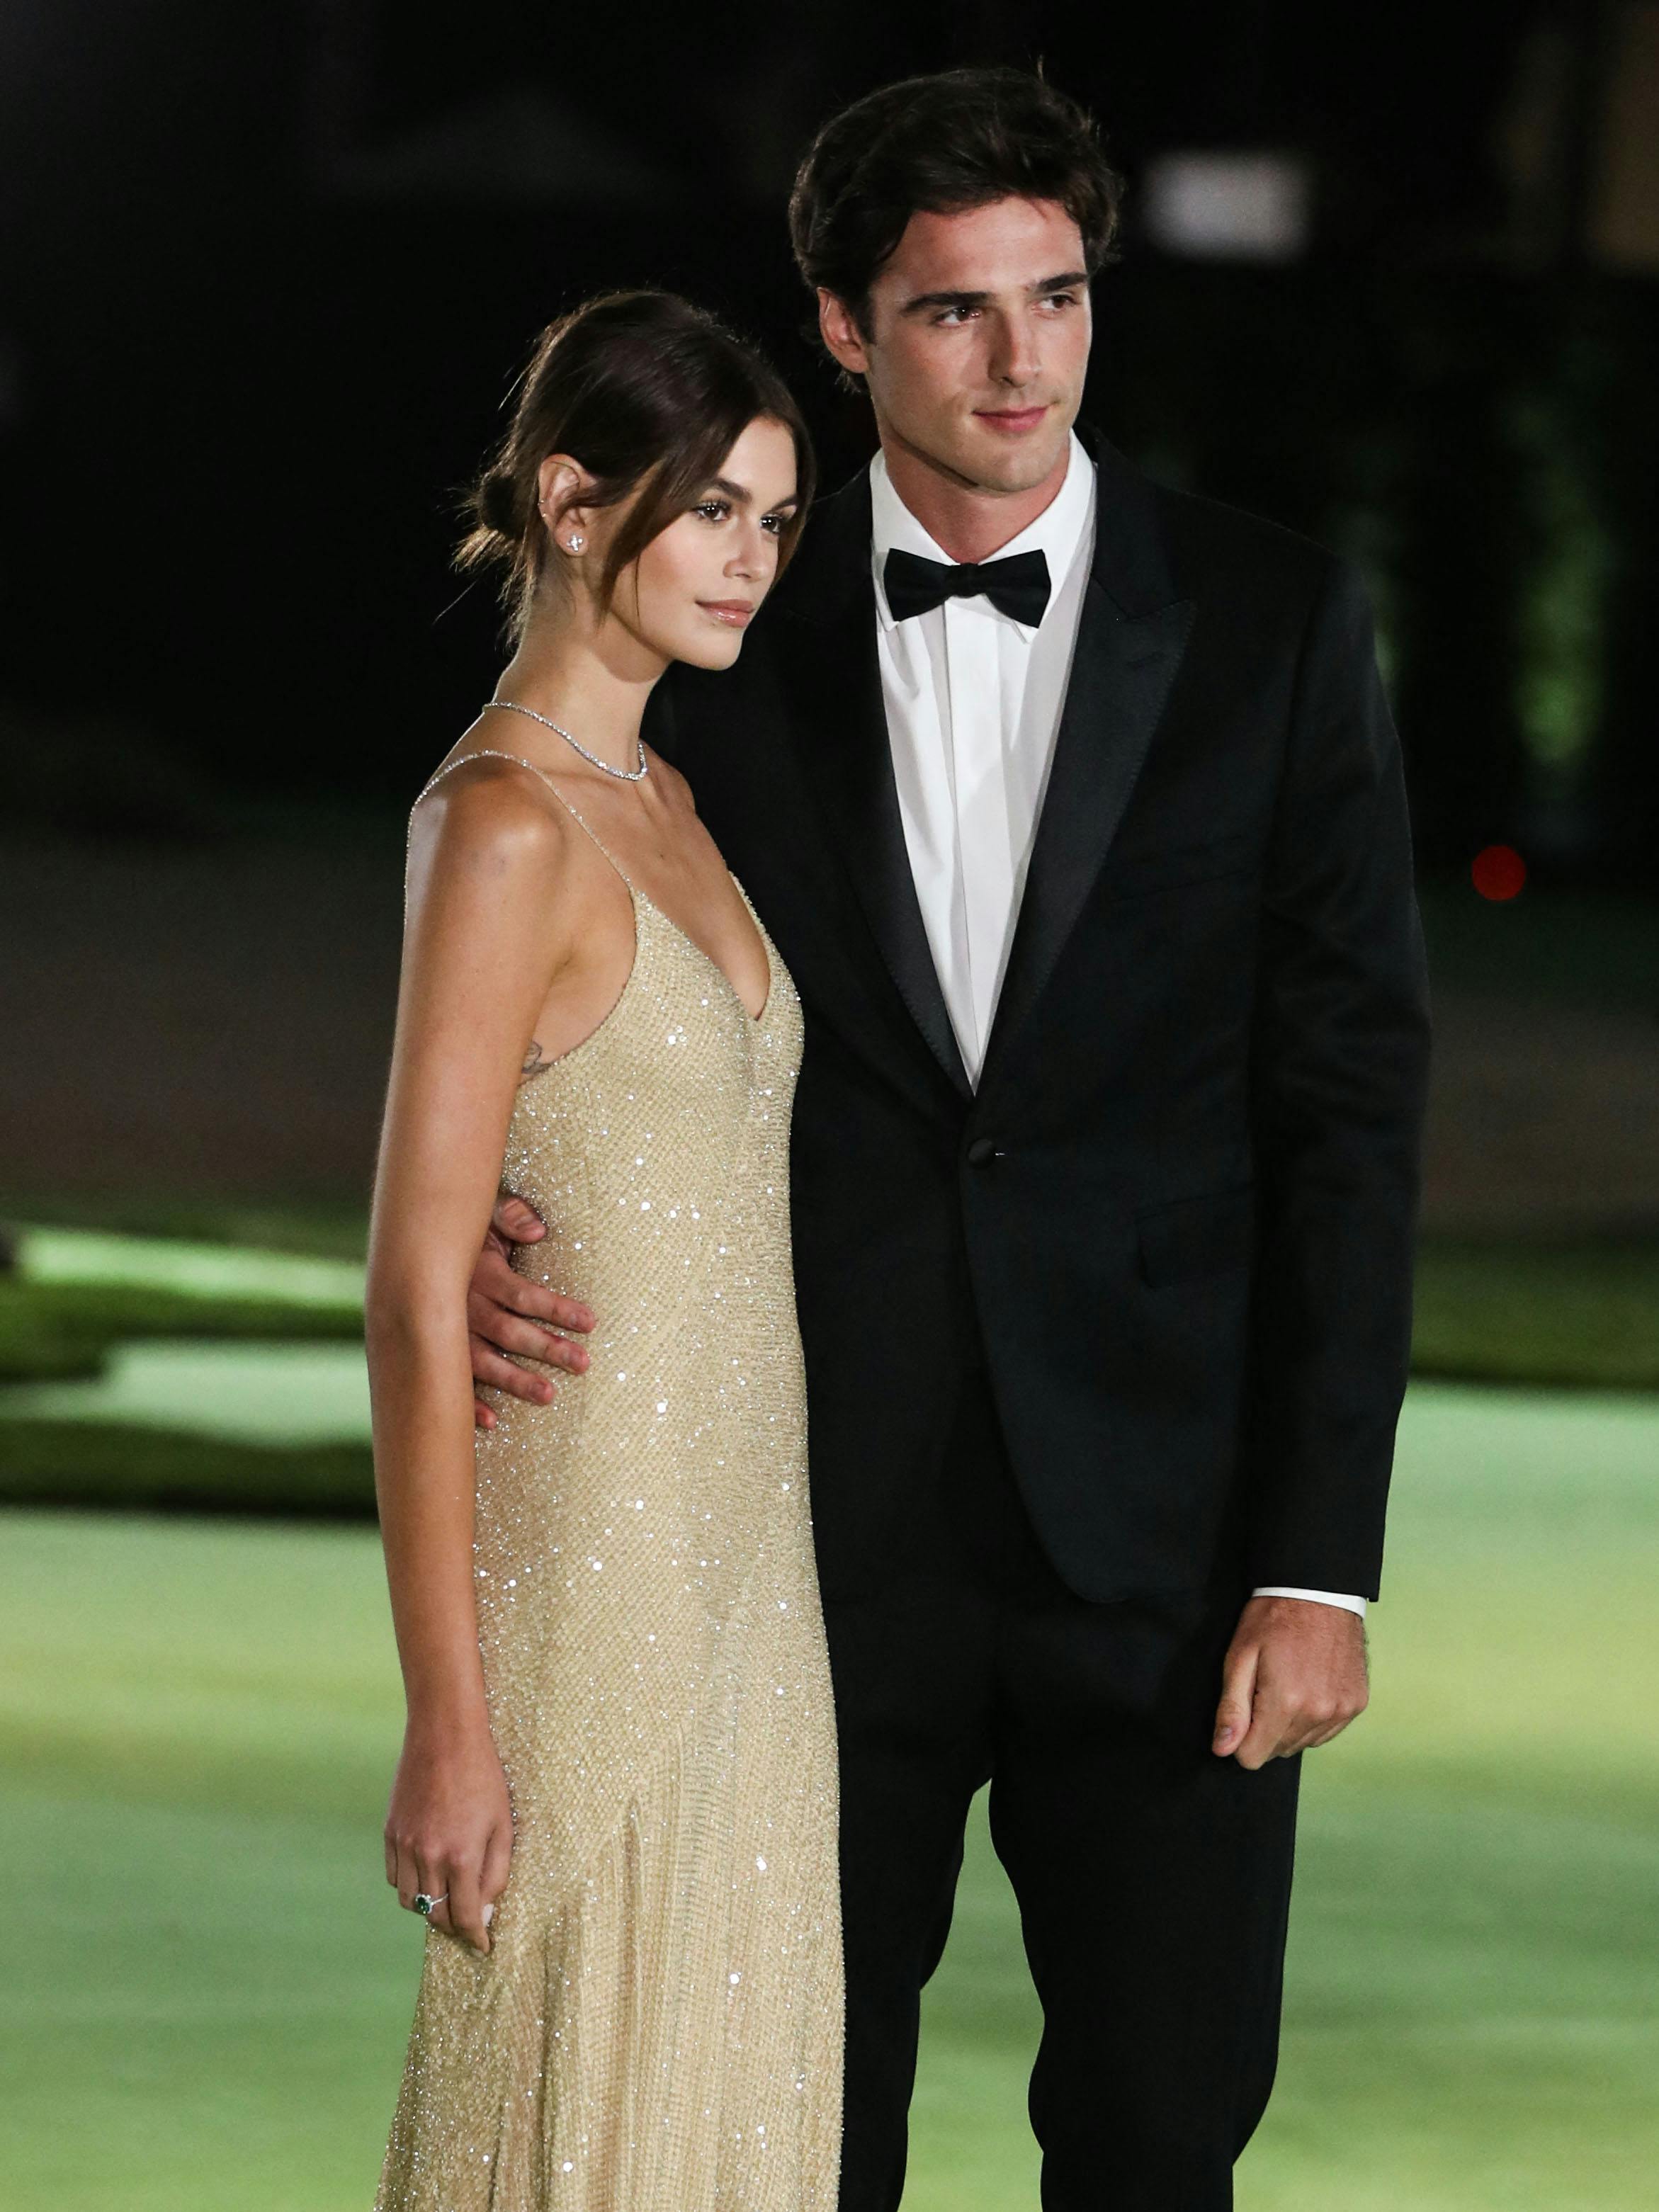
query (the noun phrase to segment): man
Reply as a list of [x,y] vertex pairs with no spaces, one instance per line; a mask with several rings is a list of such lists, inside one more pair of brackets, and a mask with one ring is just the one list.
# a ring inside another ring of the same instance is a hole
[[[794,1267],[808,1376],[814,1517],[840,1723],[848,2032],[843,2207],[890,2212],[901,2197],[921,1990],[943,1950],[970,1797],[988,1778],[993,1836],[1015,1888],[1046,2026],[1030,2090],[1048,2208],[1204,2212],[1231,2203],[1231,2166],[1264,2108],[1274,2063],[1300,1750],[1334,1735],[1365,1704],[1363,1602],[1376,1592],[1395,1425],[1403,1387],[1427,1019],[1397,745],[1377,680],[1362,591],[1339,560],[1261,521],[1152,487],[1105,443],[1073,434],[1091,343],[1090,280],[1109,254],[1118,203],[1085,117],[1038,78],[971,70],[888,87],[834,118],[807,155],[791,206],[794,246],[830,355],[868,390],[882,447],[870,471],[824,505],[734,675],[666,678],[653,740],[678,765],[797,978],[809,1023],[793,1132]],[[547,1387],[489,1348],[561,1355],[530,1322],[568,1315],[487,1253],[471,1301],[479,1376],[528,1395]],[[538,1233],[520,1207],[501,1233]]]

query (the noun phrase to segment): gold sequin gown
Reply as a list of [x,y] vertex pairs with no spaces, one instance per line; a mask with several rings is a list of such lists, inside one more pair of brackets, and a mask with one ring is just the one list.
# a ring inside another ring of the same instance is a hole
[[487,1698],[514,1804],[514,1850],[488,1955],[429,1927],[411,2037],[375,2212],[834,2212],[839,2158],[843,2031],[832,1698],[809,1521],[803,1384],[789,1251],[787,1141],[803,1026],[794,986],[764,930],[770,995],[756,1021],[720,968],[632,885],[635,963],[620,999],[594,1034],[520,1087],[508,1134],[503,1184],[533,1205],[550,1233],[517,1255],[526,1273],[594,1308],[590,1367],[544,1407],[497,1395],[497,1427],[477,1442],[476,1593]]

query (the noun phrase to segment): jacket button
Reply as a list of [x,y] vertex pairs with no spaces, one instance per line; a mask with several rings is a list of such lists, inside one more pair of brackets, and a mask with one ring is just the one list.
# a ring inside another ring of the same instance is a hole
[[967,1148],[965,1156],[969,1164],[976,1167],[985,1166],[995,1158],[997,1150],[994,1140],[985,1135],[972,1139]]

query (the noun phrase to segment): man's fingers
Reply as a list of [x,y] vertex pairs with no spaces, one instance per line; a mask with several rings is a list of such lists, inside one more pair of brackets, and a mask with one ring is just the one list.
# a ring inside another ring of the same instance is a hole
[[475,1335],[469,1340],[474,1382],[486,1384],[532,1404],[550,1403],[556,1394],[555,1387],[544,1376],[529,1371],[496,1352],[491,1346]]
[[469,1289],[469,1302],[487,1311],[500,1309],[528,1319],[586,1334],[595,1325],[595,1315],[586,1303],[554,1291],[520,1275],[495,1249],[487,1245],[475,1264]]
[[597,1321],[592,1309],[580,1301],[555,1293],[517,1277],[521,1294],[515,1310],[550,1323],[555,1327],[580,1334],[590,1334]]
[[1237,1749],[1251,1729],[1259,1653],[1253,1643],[1231,1648],[1224,1662],[1222,1691],[1216,1714],[1212,1748],[1218,1756],[1227,1756]]
[[1258,1770],[1275,1757],[1287,1755],[1285,1734],[1278,1718],[1259,1706],[1249,1729],[1238,1745],[1234,1755],[1241,1766],[1251,1771]]
[[530,1321],[503,1310],[473,1294],[466,1301],[466,1318],[470,1334],[498,1351],[516,1353],[574,1372],[583,1372],[590,1358],[586,1347]]
[[[495,1302],[514,1314],[557,1328],[572,1329],[582,1334],[591,1332],[596,1319],[590,1307],[578,1300],[551,1291],[510,1270],[506,1282],[492,1293]],[[479,1295],[476,1273],[473,1295]]]
[[497,1418],[494,1411],[480,1400],[475,1397],[473,1408],[475,1425],[478,1430],[488,1431],[495,1429],[497,1425]]
[[1317,1748],[1331,1741],[1346,1730],[1358,1715],[1356,1711],[1346,1711],[1322,1726],[1318,1726],[1309,1736],[1302,1748]]
[[520,1197],[504,1196],[499,1199],[491,1218],[491,1229],[514,1243],[537,1241],[545,1234],[545,1225],[530,1206]]

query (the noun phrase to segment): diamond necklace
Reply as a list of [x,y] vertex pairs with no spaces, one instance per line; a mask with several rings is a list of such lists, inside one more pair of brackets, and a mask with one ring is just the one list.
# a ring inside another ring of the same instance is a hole
[[639,781],[649,772],[642,738],[636,736],[638,766],[631,770],[617,767],[590,752],[569,732],[550,719],[520,703],[493,696],[481,711],[493,708],[517,712],[561,736],[586,760],[605,774],[620,781]]

